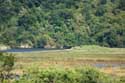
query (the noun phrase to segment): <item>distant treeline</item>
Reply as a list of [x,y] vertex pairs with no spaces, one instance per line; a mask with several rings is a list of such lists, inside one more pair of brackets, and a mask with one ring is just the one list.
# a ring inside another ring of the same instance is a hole
[[0,0],[0,44],[7,45],[11,47],[17,47],[23,45],[27,45],[31,47],[36,47],[59,48],[77,46],[82,45],[95,44],[103,46],[112,47],[125,47],[125,0]]

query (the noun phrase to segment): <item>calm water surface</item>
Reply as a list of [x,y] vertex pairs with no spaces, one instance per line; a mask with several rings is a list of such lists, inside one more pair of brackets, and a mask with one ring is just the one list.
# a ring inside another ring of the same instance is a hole
[[63,49],[51,48],[50,49],[38,48],[19,48],[15,49],[10,49],[4,50],[0,50],[0,52],[29,52],[42,51],[46,51],[59,50],[65,50]]

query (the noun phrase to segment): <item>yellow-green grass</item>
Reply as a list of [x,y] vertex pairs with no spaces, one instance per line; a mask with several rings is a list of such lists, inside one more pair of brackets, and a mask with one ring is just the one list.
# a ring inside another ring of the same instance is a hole
[[[15,64],[16,69],[24,69],[31,66],[46,67],[54,67],[69,68],[84,67],[82,66],[88,65],[90,66],[94,64],[99,63],[109,64],[109,68],[110,66],[110,64],[115,64],[113,63],[121,64],[125,64],[125,48],[109,48],[97,46],[92,45],[94,46],[87,46],[75,47],[71,49],[63,50],[44,51],[24,53],[15,53],[16,59],[16,66]],[[123,68],[122,69],[123,71]]]
[[91,59],[96,60],[94,59],[99,60],[125,60],[125,48],[110,48],[95,46],[84,46],[82,47],[77,47],[70,49],[65,50],[61,50],[45,51],[37,52],[21,53],[15,53],[17,58],[19,58],[21,60],[23,59],[35,61],[54,60],[65,60],[69,59],[67,60],[72,59],[70,60],[77,59]]

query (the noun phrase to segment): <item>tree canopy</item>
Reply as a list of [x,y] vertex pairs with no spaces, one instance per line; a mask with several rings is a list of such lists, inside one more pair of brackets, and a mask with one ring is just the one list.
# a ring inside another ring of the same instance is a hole
[[125,0],[0,0],[0,44],[9,45],[7,46],[13,47],[17,47],[22,45],[26,45],[26,44],[32,47],[57,47],[57,48],[73,46],[93,44],[96,44],[104,46],[113,47],[125,47]]

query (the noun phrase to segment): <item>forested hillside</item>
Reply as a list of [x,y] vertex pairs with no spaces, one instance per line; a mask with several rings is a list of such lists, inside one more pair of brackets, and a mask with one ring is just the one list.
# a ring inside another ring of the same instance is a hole
[[97,44],[102,46],[115,47],[125,47],[125,0],[0,0],[0,44],[12,46],[10,47],[17,47],[23,45],[28,45],[32,47],[57,47],[57,48],[74,46],[90,44]]

